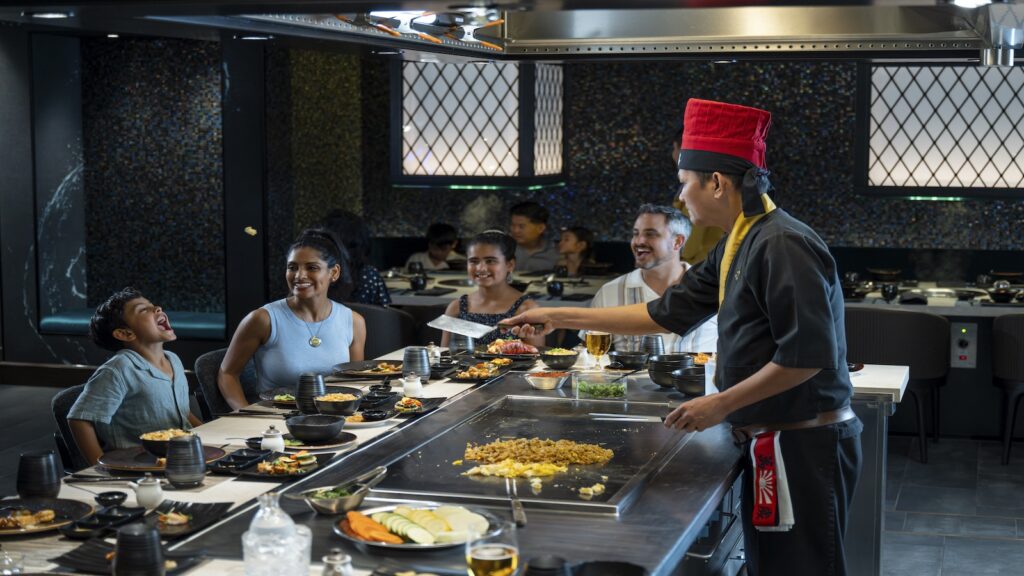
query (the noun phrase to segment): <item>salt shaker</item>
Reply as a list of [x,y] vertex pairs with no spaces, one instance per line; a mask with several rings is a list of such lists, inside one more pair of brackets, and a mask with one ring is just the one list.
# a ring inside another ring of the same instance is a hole
[[415,372],[411,373],[403,379],[403,392],[405,397],[416,398],[423,396],[423,388],[420,377]]
[[440,360],[440,348],[436,346],[434,342],[429,342],[427,346],[428,359],[430,364],[433,365],[438,364]]
[[341,549],[337,548],[332,548],[330,553],[322,558],[324,565],[322,576],[353,576],[353,569],[350,556],[343,553]]
[[274,425],[271,425],[263,434],[260,446],[262,450],[270,450],[276,452],[284,452],[285,446],[283,435]]

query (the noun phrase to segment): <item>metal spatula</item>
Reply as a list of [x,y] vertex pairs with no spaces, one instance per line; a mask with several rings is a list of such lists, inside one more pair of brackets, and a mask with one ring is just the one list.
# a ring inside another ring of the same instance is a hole
[[[442,315],[427,323],[428,326],[441,330],[478,339],[498,328],[504,330],[514,326],[497,325],[499,326],[489,326],[461,319],[446,315]],[[533,324],[534,328],[538,330],[543,329],[543,324]]]

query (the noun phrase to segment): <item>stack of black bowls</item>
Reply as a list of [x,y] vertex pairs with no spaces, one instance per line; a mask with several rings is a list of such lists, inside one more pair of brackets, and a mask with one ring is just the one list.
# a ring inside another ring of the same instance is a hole
[[296,403],[300,412],[304,414],[315,414],[319,413],[315,402],[315,398],[325,395],[326,390],[322,375],[315,373],[302,373],[300,375],[296,392]]
[[693,366],[694,362],[693,356],[686,354],[664,354],[650,356],[648,363],[648,370],[651,380],[658,385],[665,388],[671,388],[675,386],[672,375],[673,371]]
[[692,366],[675,370],[671,374],[673,384],[677,390],[687,396],[702,396],[705,392],[705,366]]

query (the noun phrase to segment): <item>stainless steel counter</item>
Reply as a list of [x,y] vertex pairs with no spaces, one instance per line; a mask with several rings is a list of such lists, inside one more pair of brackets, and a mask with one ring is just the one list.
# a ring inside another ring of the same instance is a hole
[[[696,539],[738,474],[739,449],[734,446],[726,426],[719,426],[699,434],[679,435],[685,439],[671,446],[679,451],[652,466],[646,485],[636,492],[631,505],[620,515],[538,508],[528,497],[525,503],[530,523],[518,533],[523,558],[545,554],[557,554],[573,561],[600,559],[628,561],[645,567],[654,575],[669,575]],[[336,483],[381,464],[390,465],[428,446],[431,440],[454,430],[510,394],[551,399],[565,396],[567,391],[535,392],[517,378],[507,376],[473,390],[449,406],[425,416],[367,446],[342,457],[314,475],[286,488],[286,492]],[[388,557],[354,547],[332,533],[332,524],[336,517],[316,516],[301,503],[285,500],[281,503],[297,522],[309,525],[313,531],[313,557],[317,559],[333,547],[340,547],[352,554],[357,566],[372,568]],[[250,509],[195,540],[183,543],[182,549],[203,549],[214,557],[241,558],[240,540],[253,515]],[[402,555],[392,558],[416,568],[464,570],[463,550],[457,547],[448,551]],[[630,411],[651,411],[656,405],[683,400],[679,393],[640,387],[630,390]],[[490,508],[497,515],[509,517],[507,503]],[[419,471],[427,482],[431,474],[428,467]],[[439,462],[435,465],[451,467],[451,462]]]

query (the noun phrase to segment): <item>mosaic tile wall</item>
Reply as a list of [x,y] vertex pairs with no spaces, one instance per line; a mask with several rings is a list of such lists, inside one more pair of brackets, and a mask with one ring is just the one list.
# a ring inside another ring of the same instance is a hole
[[331,209],[344,208],[358,213],[362,211],[363,185],[361,63],[358,56],[328,52],[272,47],[268,49],[266,75],[267,178],[268,242],[268,292],[271,298],[281,297],[287,290],[284,275],[287,247],[301,229],[318,224]]
[[[377,236],[419,236],[431,220],[474,223],[482,217],[501,225],[506,207],[523,199],[535,199],[549,207],[555,228],[579,222],[593,228],[602,239],[627,240],[635,207],[644,202],[670,202],[676,188],[670,152],[671,139],[681,122],[685,99],[692,97],[718,99],[765,108],[773,112],[768,158],[780,205],[818,230],[828,243],[839,246],[1024,250],[1024,237],[1018,232],[1024,217],[1024,201],[974,200],[957,203],[916,201],[860,196],[853,193],[855,65],[842,63],[744,63],[728,64],[658,62],[654,63],[576,64],[565,66],[567,186],[535,192],[407,189],[376,191],[365,199],[368,219],[377,224]],[[381,160],[379,170],[386,170],[386,148],[373,148],[368,141],[364,157]],[[481,216],[481,206],[490,214]]]
[[133,285],[165,308],[203,312],[222,312],[224,299],[222,162],[221,155],[220,50],[217,43],[166,39],[134,40],[82,39],[83,148],[85,171],[88,305],[93,307],[122,286]]

